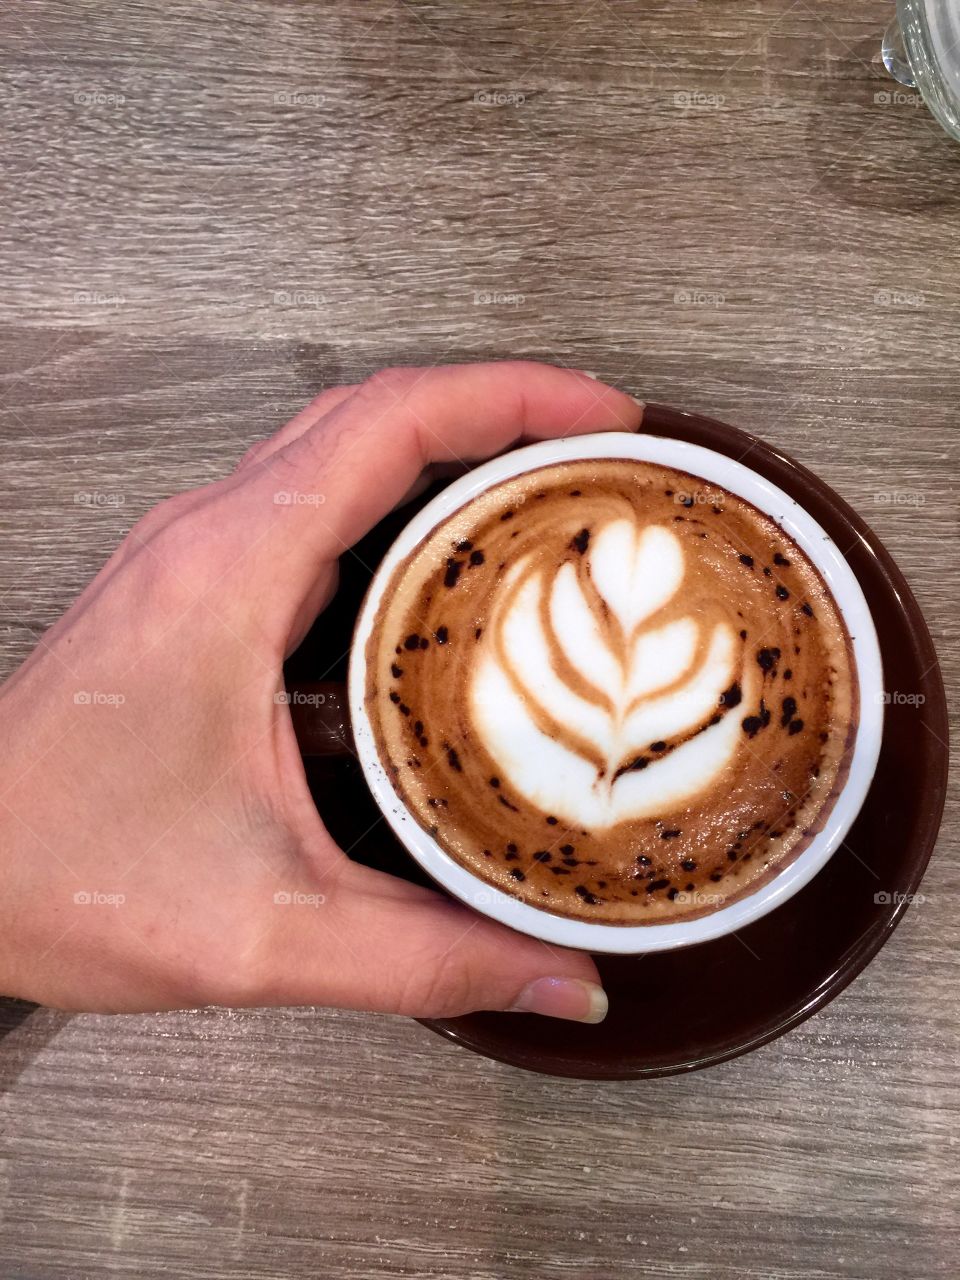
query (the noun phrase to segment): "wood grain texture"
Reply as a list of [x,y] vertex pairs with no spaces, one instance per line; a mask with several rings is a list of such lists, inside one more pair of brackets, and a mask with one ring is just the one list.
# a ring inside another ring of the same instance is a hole
[[[454,3],[132,0],[38,0],[0,6],[0,157],[0,675],[12,672],[137,516],[165,494],[213,479],[320,388],[386,364],[527,355],[580,365],[646,397],[724,418],[763,436],[817,471],[867,518],[899,561],[929,618],[954,709],[960,692],[956,334],[960,277],[960,151],[912,101],[883,101],[894,88],[874,59],[891,6],[874,0]],[[304,1010],[108,1018],[6,1008],[1,1048],[0,1271],[4,1277],[429,1277],[433,1280],[606,1280],[610,1277],[914,1280],[955,1275],[960,1254],[960,954],[957,790],[923,892],[880,957],[836,1002],[784,1039],[708,1073],[644,1084],[555,1083],[470,1056],[403,1020]]]

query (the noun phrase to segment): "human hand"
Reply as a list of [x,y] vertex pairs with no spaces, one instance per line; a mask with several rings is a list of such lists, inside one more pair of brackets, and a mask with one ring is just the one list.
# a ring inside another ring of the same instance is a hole
[[[592,959],[520,935],[440,895],[350,861],[331,839],[311,798],[282,692],[282,666],[336,590],[338,557],[411,491],[429,464],[486,458],[520,441],[604,429],[636,430],[643,412],[634,400],[581,374],[528,362],[384,371],[360,385],[328,389],[221,481],[163,502],[139,522],[93,581],[0,691],[0,991],[72,1010],[132,1011],[208,1005],[327,1005],[431,1017],[510,1007],[595,1022],[607,1007]],[[318,909],[277,908],[274,894],[292,889],[324,900]],[[277,492],[293,492],[302,500],[278,505]]]

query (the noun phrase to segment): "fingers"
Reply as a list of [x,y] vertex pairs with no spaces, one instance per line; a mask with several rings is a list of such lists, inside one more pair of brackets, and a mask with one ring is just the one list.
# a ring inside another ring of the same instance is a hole
[[292,552],[309,565],[340,555],[400,501],[429,463],[465,463],[492,456],[516,443],[601,430],[636,430],[644,413],[638,402],[584,374],[525,361],[419,369],[388,370],[374,376],[267,458],[268,471],[257,479],[266,503],[279,478],[297,494],[283,513],[282,534]]
[[328,388],[322,392],[299,413],[270,437],[253,445],[244,455],[236,468],[238,472],[258,463],[264,463],[271,455],[292,442],[320,421],[324,416],[355,393],[355,384]]
[[290,1004],[323,1004],[424,1017],[448,1017],[478,1010],[516,1010],[587,1022],[599,1022],[608,1007],[593,961],[586,954],[560,949],[521,935],[433,892],[359,866],[352,866],[329,905],[287,919],[270,968],[281,975],[270,999]]

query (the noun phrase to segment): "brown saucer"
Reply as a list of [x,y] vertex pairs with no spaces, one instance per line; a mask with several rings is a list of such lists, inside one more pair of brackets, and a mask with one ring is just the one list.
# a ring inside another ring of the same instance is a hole
[[[846,841],[816,878],[782,907],[733,936],[678,951],[637,957],[596,957],[610,1001],[610,1014],[601,1026],[581,1026],[524,1015],[487,1013],[423,1023],[438,1033],[488,1057],[546,1074],[589,1079],[627,1079],[658,1076],[702,1068],[744,1053],[786,1032],[829,1002],[869,963],[886,941],[918,887],[934,845],[944,806],[948,762],[946,701],[937,658],[921,612],[899,570],[871,530],[831,489],[795,462],[750,435],[719,422],[650,404],[644,418],[643,431],[687,440],[741,460],[795,497],[833,537],[860,581],[877,626],[888,692],[896,695],[886,707],[884,737],[874,783]],[[308,761],[308,775],[325,822],[345,850],[362,838],[366,862],[423,883],[422,873],[381,823],[354,761]],[[291,661],[287,679],[341,676],[352,623],[370,572],[412,512],[409,507],[382,524],[343,563],[342,591],[315,633]]]

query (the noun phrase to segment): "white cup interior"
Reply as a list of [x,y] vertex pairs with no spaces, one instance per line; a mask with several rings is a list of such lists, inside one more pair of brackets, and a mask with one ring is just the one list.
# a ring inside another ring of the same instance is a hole
[[[481,913],[549,943],[596,952],[633,954],[674,949],[731,934],[779,906],[811,880],[837,849],[858,814],[874,774],[881,743],[883,719],[883,676],[877,635],[860,585],[837,546],[820,526],[792,497],[741,463],[706,448],[673,439],[616,432],[546,441],[510,452],[479,467],[452,484],[417,513],[395,541],[374,576],[357,621],[349,669],[350,714],[360,762],[374,798],[393,831],[416,860],[440,886]],[[845,619],[854,650],[859,690],[859,719],[848,778],[825,823],[806,848],[770,880],[710,914],[677,922],[623,926],[569,919],[529,905],[480,880],[446,853],[405,808],[380,760],[365,704],[366,648],[385,589],[395,568],[437,525],[485,490],[513,477],[544,466],[587,458],[620,458],[659,463],[701,478],[753,503],[795,541],[821,573]]]

